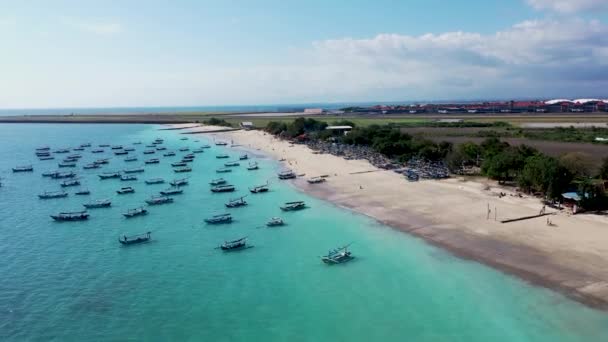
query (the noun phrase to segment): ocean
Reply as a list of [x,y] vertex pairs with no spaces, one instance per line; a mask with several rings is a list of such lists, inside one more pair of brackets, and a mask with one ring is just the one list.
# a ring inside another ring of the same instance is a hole
[[[244,152],[232,148],[215,146],[209,137],[190,135],[187,141],[180,140],[179,131],[159,131],[156,125],[114,125],[0,124],[0,261],[0,340],[5,341],[108,341],[131,340],[158,341],[559,341],[604,341],[608,335],[608,314],[584,306],[548,289],[540,288],[477,263],[459,259],[442,250],[362,216],[308,196],[275,177],[280,164],[262,155],[249,154],[261,167],[256,171],[247,171],[245,161],[231,173],[215,174],[215,170]],[[34,155],[35,148],[44,144],[54,148],[73,147],[84,143],[132,146],[139,161],[128,163],[105,147],[106,153],[74,152],[84,155],[75,171],[91,196],[74,196],[75,188],[65,188],[71,194],[66,198],[42,200],[36,196],[43,191],[60,190],[59,181],[40,176],[42,172],[55,169],[65,154],[54,160],[40,161]],[[175,195],[175,203],[149,207],[149,215],[126,220],[120,213],[142,205],[146,199],[169,185],[146,185],[143,180],[160,176],[166,179],[190,177],[182,195]],[[107,198],[113,200],[110,208],[90,209],[90,220],[79,222],[55,222],[48,216],[57,212],[81,210],[84,202]],[[160,164],[147,165],[137,181],[100,180],[97,173],[141,166],[145,158],[160,158]],[[174,174],[169,164],[187,152],[176,151],[183,146],[195,148],[204,144],[213,146],[195,157],[192,173]],[[332,248],[349,243],[355,259],[347,264],[327,266],[318,258]],[[162,157],[163,151],[144,156],[141,151],[156,137],[164,138],[168,150],[175,150],[179,157]],[[247,236],[253,248],[227,253],[215,248],[224,241]],[[124,247],[117,242],[119,236],[146,232],[152,231],[151,243]],[[209,180],[223,176],[238,189],[233,193],[214,194],[209,191]],[[202,220],[214,214],[230,212],[236,220],[228,225],[205,225]],[[304,200],[309,208],[295,212],[280,212],[282,202]],[[223,206],[229,199],[246,195],[248,206],[229,210]],[[82,170],[82,165],[107,156],[111,162],[96,170]],[[264,223],[273,216],[281,216],[288,224],[278,228],[265,228]],[[249,194],[248,187],[268,182],[272,191],[264,194]],[[34,172],[11,173],[12,166],[33,164]],[[118,195],[115,190],[128,185],[135,188],[135,194]],[[228,153],[231,159],[215,159],[218,153]]]

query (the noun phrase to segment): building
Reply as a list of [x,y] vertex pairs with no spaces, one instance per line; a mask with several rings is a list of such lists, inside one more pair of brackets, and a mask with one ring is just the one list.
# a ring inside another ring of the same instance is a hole
[[304,114],[314,115],[315,114],[323,114],[323,109],[321,108],[308,108],[304,109]]
[[329,130],[335,133],[338,133],[344,135],[348,134],[353,128],[354,127],[350,126],[345,125],[343,126],[328,126],[327,125],[326,130]]
[[250,130],[254,128],[255,128],[252,122],[241,122],[240,125],[241,128],[246,130]]

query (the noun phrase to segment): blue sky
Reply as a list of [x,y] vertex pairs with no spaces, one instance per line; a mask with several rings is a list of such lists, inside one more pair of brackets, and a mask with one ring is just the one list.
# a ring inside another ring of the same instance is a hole
[[608,77],[608,29],[603,18],[608,14],[607,0],[536,0],[456,1],[420,0],[398,1],[381,0],[321,1],[12,1],[0,2],[0,108],[211,105],[267,104],[317,102],[388,101],[533,97],[603,97]]

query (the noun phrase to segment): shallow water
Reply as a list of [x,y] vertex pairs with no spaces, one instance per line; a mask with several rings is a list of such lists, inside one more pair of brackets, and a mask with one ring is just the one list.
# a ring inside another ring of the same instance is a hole
[[[63,341],[140,339],[153,340],[232,341],[236,340],[283,341],[375,340],[402,341],[598,341],[608,337],[608,315],[583,306],[547,289],[537,288],[476,263],[460,260],[437,248],[364,217],[307,196],[275,178],[278,163],[257,155],[261,170],[247,171],[244,162],[231,173],[217,175],[214,170],[227,160],[213,157],[223,151],[236,158],[241,152],[215,146],[196,156],[191,174],[174,174],[168,163],[179,158],[142,154],[145,144],[161,136],[170,150],[213,142],[191,135],[188,141],[180,141],[179,131],[157,131],[158,126],[136,125],[0,125],[0,175],[3,179],[0,195],[0,340],[16,341],[53,339]],[[82,170],[81,165],[104,156],[84,152],[77,171],[91,196],[73,196],[74,188],[68,188],[69,198],[39,200],[36,195],[45,190],[59,190],[59,181],[41,177],[43,171],[55,169],[59,160],[38,161],[33,152],[37,146],[70,147],[86,142],[130,145],[134,141],[145,143],[135,146],[139,162],[124,163],[124,156],[112,156],[111,163],[100,170]],[[142,204],[145,199],[169,185],[144,185],[144,179],[159,177],[169,179],[190,176],[190,183],[172,204],[150,207],[148,216],[126,219],[120,213]],[[112,208],[89,210],[92,218],[84,222],[54,223],[48,215],[61,211],[80,210],[82,203],[99,198],[112,198]],[[97,179],[99,172],[143,165],[144,158],[160,157],[160,165],[147,165],[136,183]],[[326,266],[317,257],[331,248],[351,242],[356,259],[344,265]],[[223,240],[248,236],[253,248],[231,254],[215,249]],[[117,236],[140,233],[150,230],[154,241],[140,246],[120,247]],[[238,187],[233,194],[211,194],[208,181],[222,176]],[[229,211],[236,219],[231,225],[208,226],[201,222],[208,216]],[[278,205],[289,200],[305,200],[310,208],[299,212],[281,213]],[[224,209],[225,201],[247,193],[248,207]],[[278,229],[259,228],[272,216],[282,216],[289,224]],[[247,187],[271,181],[272,192],[250,196]],[[9,169],[14,165],[34,163],[34,173],[12,174]],[[135,187],[136,194],[117,195],[115,191],[126,184]]]

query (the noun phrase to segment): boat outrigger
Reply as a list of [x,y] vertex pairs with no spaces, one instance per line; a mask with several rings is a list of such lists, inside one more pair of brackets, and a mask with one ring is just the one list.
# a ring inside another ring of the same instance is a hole
[[127,218],[129,218],[137,216],[145,215],[149,212],[143,207],[138,207],[140,208],[128,209],[126,213],[121,214]]
[[154,196],[149,199],[148,198],[145,202],[150,205],[159,205],[168,203],[172,203],[174,200],[173,198],[164,196],[158,196],[154,197]]
[[253,246],[247,246],[247,237],[231,241],[225,241],[221,246],[220,244],[220,249],[224,251],[232,251],[239,250],[251,247]]
[[243,206],[245,206],[248,204],[244,199],[245,196],[235,199],[230,199],[229,202],[228,202],[224,205],[229,208],[235,208]]
[[213,179],[209,184],[215,186],[225,184],[228,182],[225,179],[221,178],[217,179]]
[[217,224],[228,223],[232,222],[232,218],[231,214],[228,213],[224,214],[219,214],[203,220],[209,224]]
[[75,221],[86,220],[90,217],[87,211],[80,211],[78,212],[62,212],[58,214],[54,215],[49,215],[56,221]]
[[12,170],[14,173],[21,172],[29,172],[33,171],[33,166],[31,165],[25,165],[23,166],[19,166],[12,168]]
[[42,193],[37,196],[41,199],[50,199],[67,197],[68,195],[68,193],[64,191],[60,191],[50,192],[46,191]]
[[149,242],[151,238],[151,231],[146,233],[130,236],[128,236],[124,235],[118,239],[119,242],[124,245],[128,245],[144,243]]
[[235,191],[235,187],[233,185],[229,185],[225,184],[227,185],[221,185],[215,186],[211,188],[211,191],[215,193],[226,192],[231,192]]
[[98,200],[83,204],[84,207],[89,209],[90,208],[101,208],[110,207],[111,205],[111,200],[109,199],[101,199],[103,200]]
[[350,244],[345,246],[337,248],[333,250],[328,251],[327,255],[321,257],[322,261],[327,264],[339,264],[347,262],[355,258],[348,249]]
[[284,211],[293,211],[300,210],[306,208],[305,202],[301,201],[296,201],[292,202],[286,202],[284,205],[279,208]]
[[149,185],[154,184],[161,184],[165,182],[163,178],[155,178],[147,180],[144,182]]
[[282,226],[285,224],[284,220],[279,217],[272,217],[266,224],[266,226],[271,227]]
[[131,187],[123,187],[115,192],[119,193],[117,194],[123,194],[134,193],[135,191],[135,189]]

